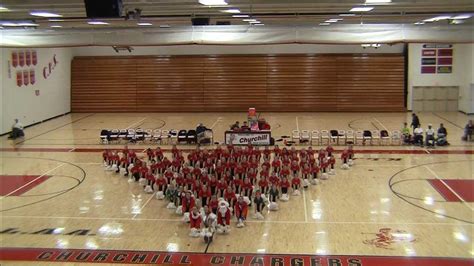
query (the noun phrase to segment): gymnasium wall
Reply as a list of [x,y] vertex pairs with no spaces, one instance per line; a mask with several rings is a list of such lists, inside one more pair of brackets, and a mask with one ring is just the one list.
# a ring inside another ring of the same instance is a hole
[[241,111],[253,106],[262,111],[404,111],[404,57],[398,54],[352,54],[284,55],[271,55],[141,56],[90,57],[75,57],[72,64],[72,112],[132,112],[207,111]]
[[[13,119],[18,118],[22,123],[25,126],[69,112],[70,112],[70,67],[72,56],[72,48],[18,48],[14,49],[10,48],[0,48],[1,76],[1,125],[1,134],[9,132],[13,123]],[[29,66],[26,65],[14,67],[12,63],[12,52],[27,51],[36,51],[37,59],[36,66],[31,61]],[[28,74],[28,85],[17,86],[17,72],[24,72]],[[34,85],[30,81],[30,72],[34,72]],[[49,65],[49,64],[51,64],[51,71]]]
[[423,44],[409,44],[409,60],[408,83],[408,110],[412,110],[412,91],[414,86],[459,86],[459,111],[462,111],[466,113],[473,113],[474,108],[470,100],[470,84],[474,84],[474,70],[473,66],[474,58],[474,44],[453,44],[453,60],[452,73],[448,74],[421,74],[421,67]]

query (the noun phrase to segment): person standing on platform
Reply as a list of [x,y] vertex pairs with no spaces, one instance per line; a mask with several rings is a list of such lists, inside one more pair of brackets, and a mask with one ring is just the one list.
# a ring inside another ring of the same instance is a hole
[[230,130],[234,131],[238,131],[240,130],[240,126],[239,121],[236,121],[232,126],[231,124]]
[[469,120],[469,121],[466,125],[464,129],[464,137],[463,135],[462,140],[466,141],[470,141],[472,140],[472,136],[474,131],[474,127],[473,120]]

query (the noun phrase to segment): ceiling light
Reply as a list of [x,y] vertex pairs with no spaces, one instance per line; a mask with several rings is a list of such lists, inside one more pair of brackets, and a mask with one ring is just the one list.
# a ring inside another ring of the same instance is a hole
[[472,17],[471,15],[467,14],[465,15],[458,15],[451,18],[453,19],[468,19]]
[[159,26],[161,28],[170,28],[170,25],[164,24]]
[[350,13],[347,13],[343,14],[339,14],[339,16],[343,17],[347,17],[356,16],[356,14]]
[[255,21],[251,21],[248,23],[253,24],[260,24],[261,22],[257,20]]
[[34,16],[45,17],[62,17],[62,15],[57,14],[49,12],[41,11],[34,11],[30,12],[30,15]]
[[436,21],[449,19],[452,17],[450,16],[444,15],[443,16],[439,16],[432,18]]
[[262,26],[265,24],[261,23],[255,23],[251,25],[258,26]]
[[108,25],[109,23],[101,21],[91,21],[87,22],[89,25]]
[[463,24],[464,22],[464,20],[454,19],[455,20],[450,20],[449,24],[455,25],[458,24]]
[[16,25],[20,26],[24,26],[26,27],[29,26],[33,26],[31,27],[36,26],[40,26],[38,24],[32,23],[19,23]]
[[137,23],[137,25],[142,26],[151,26],[154,24],[146,22],[140,22],[142,23]]
[[222,11],[222,12],[235,14],[240,13],[240,10],[238,9],[229,9]]
[[18,26],[18,24],[9,22],[4,23],[0,24],[3,26],[9,27],[13,27]]
[[243,19],[244,22],[254,22],[258,20],[255,19]]
[[222,5],[226,5],[228,4],[224,1],[226,0],[199,0],[199,3],[203,5],[214,6]]
[[367,0],[364,2],[369,4],[375,3],[390,3],[393,1],[391,0]]
[[374,7],[366,6],[360,6],[358,7],[354,7],[349,11],[352,12],[366,12],[370,11],[374,9]]
[[238,18],[246,18],[250,16],[245,14],[244,14],[240,14],[238,15],[234,15],[231,17]]
[[426,23],[422,22],[416,22],[413,24],[418,25],[423,25]]
[[66,20],[63,19],[49,19],[50,22],[62,22]]
[[0,6],[0,12],[9,12],[10,10],[8,8]]
[[323,26],[328,26],[332,24],[328,23],[321,23],[318,25]]
[[62,26],[60,25],[52,25],[49,27],[54,28],[62,28]]

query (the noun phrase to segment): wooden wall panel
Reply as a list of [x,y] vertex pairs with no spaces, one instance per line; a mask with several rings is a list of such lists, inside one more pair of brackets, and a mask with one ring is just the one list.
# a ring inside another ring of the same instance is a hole
[[84,58],[74,59],[71,66],[72,70],[71,87],[71,110],[74,112],[136,112],[136,65],[133,60],[125,59],[111,59],[98,57],[96,58]]
[[202,59],[197,57],[159,57],[157,58],[140,58],[136,60],[137,64],[137,111],[144,112],[164,112],[172,110],[189,111],[203,111],[203,86],[204,71]]
[[97,112],[124,111],[128,112],[213,111],[245,111],[249,107],[255,107],[260,111],[404,111],[404,58],[400,55],[349,55],[250,55],[200,56],[179,56],[155,57],[151,56],[111,57],[81,57],[73,59],[72,70],[72,112]]

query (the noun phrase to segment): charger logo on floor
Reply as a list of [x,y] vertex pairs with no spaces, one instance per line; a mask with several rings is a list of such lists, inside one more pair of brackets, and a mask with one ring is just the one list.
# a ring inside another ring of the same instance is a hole
[[71,231],[67,231],[66,232],[64,228],[47,228],[38,230],[31,232],[25,232],[21,231],[17,228],[8,228],[0,232],[0,234],[20,234],[25,235],[23,234],[36,235],[65,235],[74,236],[72,235],[81,236],[93,236],[97,234],[91,233],[91,229],[80,229]]
[[417,240],[413,235],[405,231],[401,230],[393,230],[390,228],[381,228],[378,233],[362,233],[365,234],[371,234],[375,235],[375,238],[370,239],[362,241],[364,244],[373,245],[376,247],[386,249],[393,249],[392,244],[396,243],[405,242],[416,242]]

